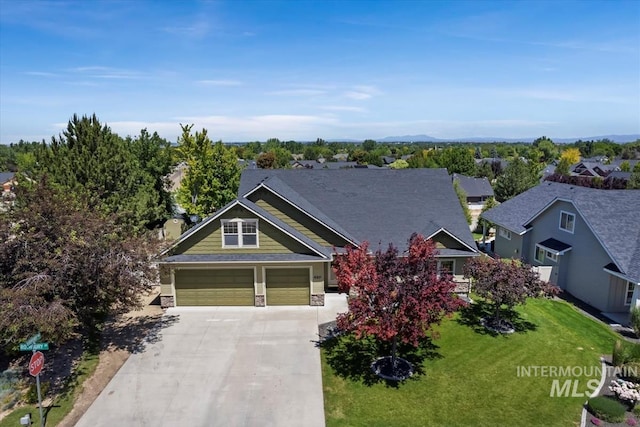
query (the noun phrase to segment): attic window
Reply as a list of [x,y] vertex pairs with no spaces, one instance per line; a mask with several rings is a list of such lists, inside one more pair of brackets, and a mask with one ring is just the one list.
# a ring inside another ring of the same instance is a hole
[[238,218],[230,220],[222,220],[222,248],[238,248],[249,247],[258,248],[258,221],[253,219],[241,219]]
[[575,232],[574,231],[575,221],[575,215],[571,213],[563,211],[561,211],[559,228],[564,231],[571,233]]

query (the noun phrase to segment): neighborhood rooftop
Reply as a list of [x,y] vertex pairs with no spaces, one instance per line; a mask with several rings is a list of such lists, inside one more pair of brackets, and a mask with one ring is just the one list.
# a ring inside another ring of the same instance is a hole
[[624,273],[640,283],[640,220],[637,216],[640,212],[640,190],[602,190],[552,182],[546,182],[486,212],[482,216],[491,222],[519,234],[526,234],[530,222],[541,212],[556,201],[566,201],[571,202],[613,258],[617,265]]
[[[475,245],[446,169],[369,170],[363,169],[326,170],[321,169],[308,171],[286,170],[246,170],[242,173],[239,196],[245,196],[262,183],[266,186],[273,185],[282,191],[285,186],[294,193],[286,193],[292,202],[304,210],[312,209],[311,215],[322,218],[329,218],[334,228],[345,230],[359,242],[368,241],[374,251],[379,245],[393,244],[402,250],[406,247],[408,239],[412,233],[417,232],[429,237],[441,229],[445,230],[474,251]],[[451,256],[456,250],[446,250]]]

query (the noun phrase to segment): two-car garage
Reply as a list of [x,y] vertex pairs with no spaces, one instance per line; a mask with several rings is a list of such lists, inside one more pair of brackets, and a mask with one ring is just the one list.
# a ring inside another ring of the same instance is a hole
[[255,268],[188,269],[179,269],[175,271],[174,281],[176,301],[176,306],[252,306],[256,304],[256,289],[262,290],[259,281],[255,276],[259,273],[264,282],[266,305],[310,305],[311,286],[310,267],[297,267],[295,268],[265,268],[260,271]]

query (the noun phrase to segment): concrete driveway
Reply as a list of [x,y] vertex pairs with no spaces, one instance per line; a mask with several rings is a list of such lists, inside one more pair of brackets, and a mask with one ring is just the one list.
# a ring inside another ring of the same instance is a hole
[[164,328],[159,331],[157,338],[148,343],[144,350],[131,356],[76,425],[80,427],[103,426],[325,426],[319,349],[314,346],[319,324],[335,319],[335,313],[347,310],[344,295],[327,295],[325,307],[254,307],[174,308],[166,311]]

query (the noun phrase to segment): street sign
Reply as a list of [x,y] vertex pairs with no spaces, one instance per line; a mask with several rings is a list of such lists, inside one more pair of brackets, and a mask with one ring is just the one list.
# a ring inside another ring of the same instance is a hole
[[37,342],[41,338],[41,334],[38,332],[29,338],[26,342],[26,344],[33,344]]
[[37,350],[32,356],[29,363],[29,374],[35,377],[39,375],[42,370],[44,363],[44,354]]
[[31,343],[33,344],[25,343],[21,343],[19,346],[19,350],[22,351],[28,351],[45,350],[49,350],[49,343]]

